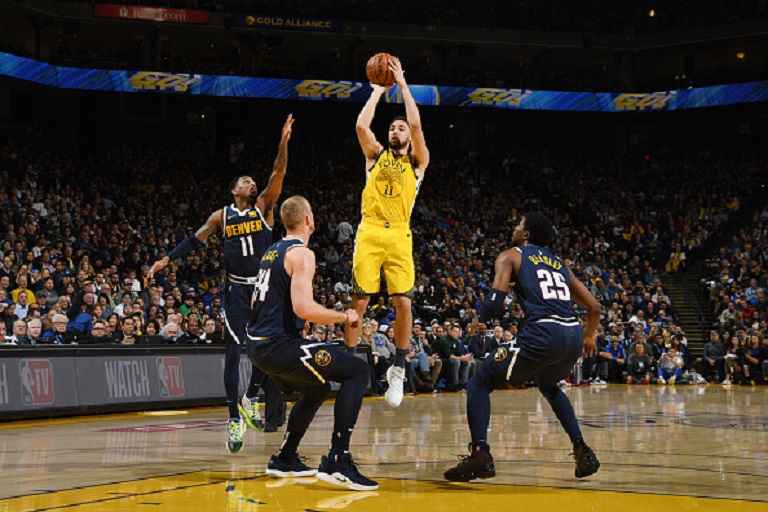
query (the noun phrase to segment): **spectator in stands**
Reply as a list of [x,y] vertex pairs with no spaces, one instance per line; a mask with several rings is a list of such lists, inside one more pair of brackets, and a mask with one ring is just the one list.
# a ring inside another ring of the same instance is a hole
[[644,345],[639,343],[635,344],[635,353],[630,356],[627,365],[627,372],[625,372],[625,376],[627,384],[648,384],[651,380],[651,360],[645,352]]
[[718,383],[725,375],[725,369],[724,364],[725,354],[725,350],[720,339],[720,334],[716,331],[711,331],[710,336],[710,341],[705,344],[702,360],[702,373],[705,378],[714,378]]
[[682,344],[682,340],[683,336],[680,334],[676,334],[674,338],[672,339],[670,348],[668,350],[674,349],[677,358],[681,359],[682,363],[681,369],[684,371],[688,370],[690,365],[690,358],[687,347]]
[[599,354],[606,362],[608,366],[608,383],[615,383],[620,382],[626,366],[626,353],[623,345],[621,345],[617,336],[612,336],[609,343],[605,347]]
[[106,323],[102,320],[97,320],[93,322],[91,333],[93,337],[95,342],[102,344],[114,343],[114,339],[108,335],[106,327]]
[[192,314],[186,318],[186,330],[178,339],[178,343],[183,344],[183,343],[194,344],[203,342],[202,337],[201,339],[202,333],[200,327],[200,321],[196,315]]
[[83,293],[78,299],[78,304],[74,304],[69,313],[70,321],[68,329],[75,333],[86,334],[90,333],[93,325],[92,312],[94,301],[94,297],[92,292],[88,291]]
[[28,291],[22,291],[17,294],[16,304],[13,310],[13,315],[20,319],[26,319],[29,310],[28,301]]
[[447,383],[446,391],[456,391],[460,389],[465,389],[468,380],[474,372],[476,363],[471,353],[463,355],[460,347],[461,327],[458,323],[453,323],[449,329],[449,334],[438,339],[435,348],[442,361]]
[[178,336],[178,325],[169,321],[162,330],[161,334],[163,338],[163,344],[176,344]]
[[[148,336],[159,336],[160,331],[160,327],[157,321],[153,318],[148,320],[142,333]],[[211,321],[214,323],[214,330],[215,328],[215,322]]]
[[65,337],[67,331],[68,319],[66,315],[62,314],[54,314],[52,321],[52,329],[43,334],[42,339],[42,343],[55,344],[59,345],[68,343]]
[[120,330],[115,332],[113,336],[118,343],[125,345],[131,345],[136,343],[137,335],[135,327],[135,319],[129,316],[124,318],[122,321]]
[[[204,331],[201,337],[202,341],[208,344],[212,343],[219,337],[217,334],[217,329],[215,320],[211,318],[206,318],[204,321]],[[149,328],[149,322],[147,326]]]
[[744,347],[743,362],[744,367],[743,374],[745,383],[748,383],[753,386],[763,377],[761,368],[762,356],[761,341],[759,337],[755,335],[750,337],[749,343],[748,347]]
[[422,334],[423,322],[418,319],[414,321],[412,328],[412,334],[409,340],[409,348],[406,356],[410,362],[412,369],[412,373],[410,376],[414,381],[417,391],[428,392],[434,391],[430,370],[430,358],[423,343],[424,336]]
[[28,321],[27,326],[27,331],[26,335],[28,340],[31,345],[36,345],[42,343],[41,335],[42,331],[42,323],[40,319],[33,319]]
[[662,355],[658,365],[658,384],[672,384],[683,375],[683,361],[682,357],[678,355],[675,348],[670,348]]
[[481,322],[477,324],[477,328],[474,335],[470,339],[470,348],[475,360],[479,362],[485,359],[488,354],[491,353],[500,346],[496,341],[494,336],[487,336],[487,327],[485,323]]
[[725,370],[725,377],[722,383],[724,385],[728,385],[741,382],[742,378],[743,364],[743,352],[739,338],[736,336],[732,336],[725,348],[724,364]]
[[20,319],[13,322],[13,330],[11,336],[4,336],[4,343],[12,345],[24,345],[31,344],[26,334],[27,330],[27,325],[25,320]]

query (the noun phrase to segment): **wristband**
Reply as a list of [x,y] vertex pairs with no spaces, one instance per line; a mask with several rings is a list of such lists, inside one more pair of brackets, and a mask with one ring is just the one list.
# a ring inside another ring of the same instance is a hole
[[492,288],[487,296],[478,321],[486,322],[499,315],[503,309],[505,299],[507,294],[499,289]]

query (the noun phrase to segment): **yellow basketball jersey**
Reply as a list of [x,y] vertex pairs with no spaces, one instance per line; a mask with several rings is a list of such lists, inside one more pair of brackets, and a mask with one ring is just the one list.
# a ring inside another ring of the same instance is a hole
[[362,195],[362,214],[364,219],[368,218],[391,222],[409,222],[412,211],[421,182],[416,175],[409,155],[398,155],[389,149],[385,149],[379,156],[376,162],[367,173],[367,180]]

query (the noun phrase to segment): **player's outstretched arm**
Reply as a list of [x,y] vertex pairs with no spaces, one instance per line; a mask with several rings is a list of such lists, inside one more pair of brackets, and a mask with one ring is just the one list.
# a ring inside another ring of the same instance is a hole
[[291,277],[291,295],[294,311],[297,316],[310,322],[325,324],[349,322],[354,326],[358,320],[357,314],[353,309],[345,312],[339,312],[334,309],[327,309],[314,301],[312,293],[312,281],[315,271],[315,257],[313,252],[305,247],[297,247],[287,252],[285,256],[285,270]]
[[282,128],[281,137],[278,153],[273,166],[273,170],[266,188],[262,191],[257,200],[257,205],[264,215],[266,221],[269,225],[273,225],[274,215],[274,207],[282,191],[283,182],[287,171],[288,153],[288,143],[291,136],[294,119],[290,113]]
[[600,304],[592,295],[583,283],[574,276],[573,272],[569,269],[571,276],[569,287],[574,301],[580,306],[585,308],[587,312],[586,322],[584,326],[584,355],[588,357],[595,354],[597,351],[595,337],[600,315],[601,308]]
[[520,252],[513,249],[509,249],[501,253],[497,258],[495,264],[495,273],[493,286],[486,296],[486,301],[482,310],[480,318],[480,322],[486,322],[500,315],[503,310],[504,302],[509,289],[509,284],[512,280],[513,274],[520,264],[521,258]]
[[369,162],[375,160],[384,147],[377,141],[371,128],[371,124],[374,116],[377,103],[387,88],[375,84],[371,84],[373,92],[358,116],[356,124],[356,130],[361,147],[366,158]]
[[399,59],[389,60],[389,67],[392,71],[395,77],[395,81],[401,90],[406,111],[406,116],[411,132],[412,151],[411,153],[417,164],[417,172],[419,178],[423,178],[423,174],[429,164],[430,158],[429,152],[426,145],[419,112],[417,104],[410,91],[404,76],[404,71]]
[[150,270],[150,277],[163,268],[171,261],[185,256],[194,250],[213,233],[222,226],[222,219],[223,211],[220,209],[212,213],[204,225],[194,234],[184,240],[180,243],[167,255],[153,264]]

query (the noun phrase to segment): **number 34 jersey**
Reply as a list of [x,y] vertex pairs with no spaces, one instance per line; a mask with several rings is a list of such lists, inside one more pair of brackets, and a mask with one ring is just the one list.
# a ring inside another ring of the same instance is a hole
[[223,257],[226,270],[231,275],[245,278],[257,276],[260,268],[260,260],[272,243],[272,229],[266,222],[259,208],[255,207],[244,210],[238,210],[233,203],[223,209]]
[[291,294],[291,277],[285,270],[285,255],[288,251],[297,247],[304,247],[304,243],[300,240],[291,238],[283,238],[274,244],[267,250],[262,258],[260,271],[254,287],[253,300],[253,313],[247,329],[249,338],[256,341],[271,340],[289,337],[296,337],[306,322],[295,316]]
[[571,273],[562,260],[546,249],[531,245],[513,248],[521,253],[522,261],[516,277],[515,291],[521,301],[526,314],[526,321],[534,321],[546,318],[551,321],[572,322],[576,319],[573,302],[570,291],[570,285]]

